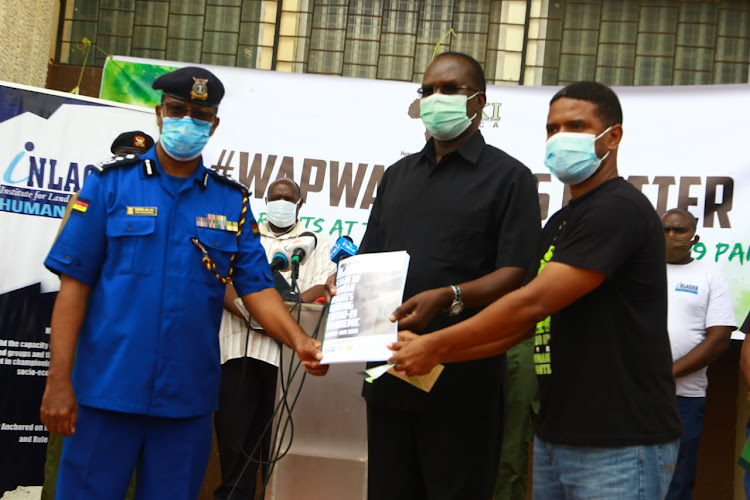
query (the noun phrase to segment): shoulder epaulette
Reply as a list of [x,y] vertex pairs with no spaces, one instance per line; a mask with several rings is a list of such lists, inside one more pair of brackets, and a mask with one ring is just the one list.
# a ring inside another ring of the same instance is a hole
[[141,160],[139,157],[133,154],[129,154],[124,156],[116,156],[108,160],[102,162],[94,167],[100,172],[112,169],[118,167],[134,165],[140,162]]
[[243,195],[249,197],[251,193],[249,191],[245,186],[235,180],[225,176],[219,174],[213,170],[207,168],[204,174],[202,182],[204,189],[205,189],[208,183],[209,176],[212,179],[229,186],[240,191]]

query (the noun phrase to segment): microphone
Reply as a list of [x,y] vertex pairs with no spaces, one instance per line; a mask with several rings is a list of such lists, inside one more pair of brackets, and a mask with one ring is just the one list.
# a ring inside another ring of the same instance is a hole
[[308,257],[316,247],[317,242],[317,238],[313,232],[303,232],[296,238],[288,242],[284,245],[284,249],[287,254],[291,256],[291,261],[293,265],[295,264],[299,265],[305,262]]
[[358,248],[353,242],[352,238],[347,235],[344,235],[339,238],[331,250],[331,260],[337,264],[342,260],[352,256],[356,255]]
[[300,234],[297,238],[287,242],[284,246],[284,249],[287,254],[291,256],[291,272],[293,287],[298,277],[300,265],[305,262],[305,261],[315,248],[317,243],[317,237],[311,232],[305,232]]
[[285,271],[289,269],[290,265],[290,261],[289,257],[285,252],[283,247],[279,245],[275,250],[272,258],[269,264],[272,272],[277,271]]

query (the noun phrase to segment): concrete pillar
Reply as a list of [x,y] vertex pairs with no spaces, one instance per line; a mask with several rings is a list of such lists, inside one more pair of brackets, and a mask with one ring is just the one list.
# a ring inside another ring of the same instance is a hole
[[57,2],[53,0],[0,0],[0,80],[40,87],[45,87],[52,39],[56,30],[56,20]]

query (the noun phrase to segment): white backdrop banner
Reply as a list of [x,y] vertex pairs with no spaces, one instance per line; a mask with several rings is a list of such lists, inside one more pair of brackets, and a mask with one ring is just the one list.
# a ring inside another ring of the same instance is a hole
[[[306,203],[300,215],[307,228],[332,240],[348,234],[359,244],[381,175],[387,166],[403,156],[422,149],[425,129],[409,110],[417,95],[418,84],[208,66],[224,82],[227,92],[219,112],[221,123],[203,155],[206,165],[245,184],[253,192],[252,202],[256,219],[264,220],[264,199],[268,185],[279,176],[292,177],[302,188]],[[750,213],[750,158],[744,151],[747,129],[744,113],[750,108],[750,85],[718,85],[694,87],[617,87],[624,111],[624,136],[619,155],[620,174],[639,187],[659,211],[678,206],[689,209],[699,220],[695,257],[716,262],[723,268],[732,288],[740,320],[750,306],[750,289],[744,268],[750,256],[750,218],[742,215]],[[69,101],[91,105],[65,104],[48,118],[29,112],[1,121],[5,147],[0,153],[0,221],[4,243],[0,248],[0,292],[38,281],[56,286],[40,265],[55,233],[64,200],[83,183],[87,166],[108,158],[110,141],[122,131],[140,129],[156,136],[154,115],[131,106],[61,94]],[[567,201],[563,185],[551,177],[543,164],[547,104],[557,88],[490,86],[481,130],[487,141],[523,161],[537,176],[544,220]],[[128,58],[120,58],[107,64],[134,64],[170,68],[184,64]],[[36,89],[37,97],[55,93]]]
[[[383,169],[405,155],[420,150],[424,144],[424,129],[413,106],[419,84],[412,83],[297,74],[208,66],[222,81],[228,91],[220,109],[221,124],[205,151],[206,164],[246,185],[253,193],[253,209],[261,221],[264,217],[264,198],[268,184],[280,176],[290,176],[301,185],[306,202],[300,215],[309,229],[335,239],[347,233],[359,244]],[[750,107],[750,85],[715,85],[683,87],[616,87],[624,113],[624,136],[618,155],[620,174],[638,187],[650,199],[659,213],[673,207],[684,207],[697,217],[700,241],[695,248],[694,257],[716,262],[724,271],[734,294],[737,316],[741,322],[750,308],[750,286],[745,268],[750,257],[750,156],[745,151],[748,130],[745,113]],[[550,175],[543,162],[546,137],[545,126],[550,99],[558,87],[489,86],[481,130],[487,142],[508,152],[526,164],[539,179],[539,196],[544,221],[568,201],[564,186]],[[104,72],[133,65],[144,75],[143,67],[178,67],[186,64],[133,58],[118,58]],[[120,95],[137,96],[146,92],[124,92]]]

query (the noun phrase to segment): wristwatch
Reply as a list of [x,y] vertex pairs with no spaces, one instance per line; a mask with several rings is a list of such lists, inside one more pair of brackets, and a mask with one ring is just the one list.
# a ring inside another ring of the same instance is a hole
[[461,291],[459,287],[455,285],[450,285],[451,288],[454,294],[454,298],[449,308],[448,312],[449,316],[456,316],[462,313],[464,308],[464,305],[462,300]]

